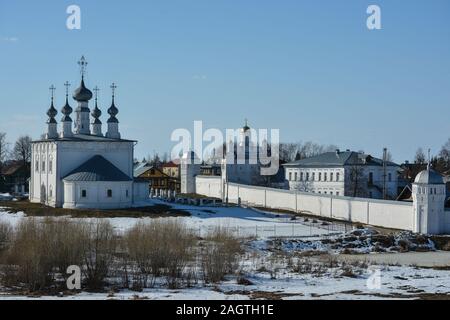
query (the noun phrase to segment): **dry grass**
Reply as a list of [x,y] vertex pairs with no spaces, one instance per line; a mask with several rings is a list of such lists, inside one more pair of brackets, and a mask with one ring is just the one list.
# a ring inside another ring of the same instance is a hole
[[0,253],[7,248],[11,239],[13,232],[13,230],[10,224],[5,222],[0,222]]

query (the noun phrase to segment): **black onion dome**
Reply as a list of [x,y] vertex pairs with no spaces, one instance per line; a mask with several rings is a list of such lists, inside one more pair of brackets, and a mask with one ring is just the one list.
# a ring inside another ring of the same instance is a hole
[[99,118],[102,114],[101,110],[98,108],[97,104],[96,104],[94,109],[93,109],[91,113],[92,117],[97,118]]
[[47,114],[50,118],[54,118],[57,114],[57,110],[54,107],[53,100],[51,104],[51,105],[47,112]]
[[86,102],[92,99],[93,95],[91,91],[85,87],[84,80],[83,78],[81,81],[80,87],[75,90],[73,94],[73,97],[76,101],[81,102]]
[[110,123],[117,123],[119,122],[116,117],[116,116],[119,112],[118,108],[115,106],[114,97],[112,103],[111,107],[110,107],[107,111],[110,116],[110,117],[107,122]]
[[115,105],[114,101],[113,101],[111,106],[108,110],[108,114],[113,117],[115,117],[119,112],[116,106]]
[[64,122],[72,122],[72,118],[71,120],[70,115],[71,114],[73,110],[69,104],[68,102],[68,98],[66,96],[66,102],[61,111],[63,114],[64,115],[61,121]]

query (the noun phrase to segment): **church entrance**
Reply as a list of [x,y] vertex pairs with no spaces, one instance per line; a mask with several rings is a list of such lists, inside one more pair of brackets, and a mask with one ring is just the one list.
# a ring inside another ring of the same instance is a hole
[[40,200],[41,204],[46,204],[46,189],[44,185],[42,185],[41,188],[40,196]]

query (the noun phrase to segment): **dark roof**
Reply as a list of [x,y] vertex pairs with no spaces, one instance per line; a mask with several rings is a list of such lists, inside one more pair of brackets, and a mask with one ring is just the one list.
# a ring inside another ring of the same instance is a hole
[[133,176],[136,178],[143,174],[149,170],[153,168],[154,168],[151,164],[147,163],[144,164],[135,168],[134,171]]
[[178,165],[172,161],[169,162],[165,163],[160,166],[163,168],[177,168],[180,166]]
[[32,143],[46,142],[51,141],[65,141],[84,142],[88,141],[103,142],[136,142],[135,140],[119,139],[108,138],[103,136],[98,136],[86,134],[75,134],[71,137],[66,137],[62,138],[60,137],[52,139],[44,139],[33,141]]
[[111,163],[102,156],[96,155],[87,161],[63,178],[63,180],[70,181],[132,181],[132,179]]
[[21,161],[12,161],[8,163],[6,163],[2,166],[0,174],[6,176],[12,175],[16,174],[19,170],[24,169],[29,169],[30,165],[30,163],[25,164]]
[[[383,160],[362,153],[350,151],[341,152],[335,151],[337,152],[328,152],[315,156],[292,162],[284,164],[284,166],[290,166],[313,167],[332,167],[350,165],[362,165],[383,166]],[[388,161],[387,164],[389,166],[399,166],[392,162]]]

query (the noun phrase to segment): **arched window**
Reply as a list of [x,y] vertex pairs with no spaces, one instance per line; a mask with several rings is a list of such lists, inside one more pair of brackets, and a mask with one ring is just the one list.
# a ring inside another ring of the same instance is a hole
[[53,173],[53,160],[52,156],[49,156],[48,172],[51,174]]
[[43,157],[42,160],[41,168],[41,172],[45,173],[46,168],[45,157]]

